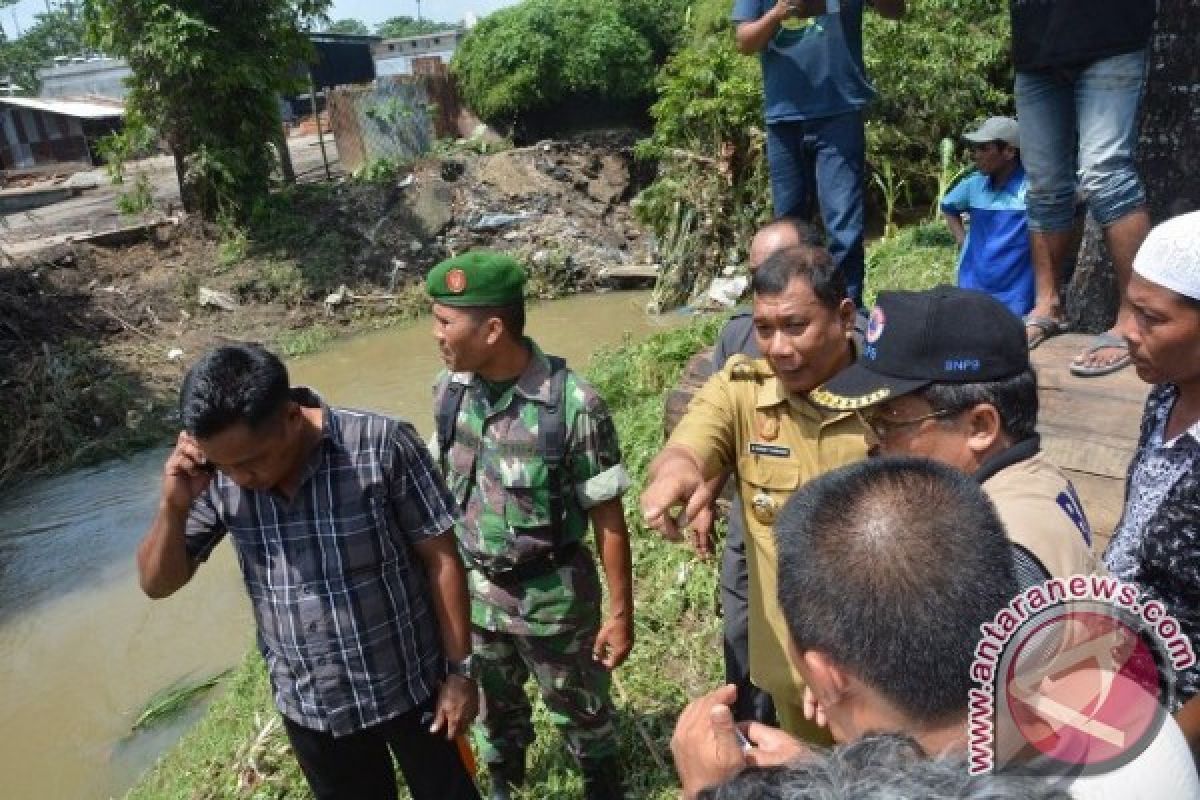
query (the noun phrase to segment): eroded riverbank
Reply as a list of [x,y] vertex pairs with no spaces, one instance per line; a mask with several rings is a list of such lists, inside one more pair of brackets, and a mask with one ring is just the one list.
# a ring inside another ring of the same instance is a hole
[[[545,299],[598,288],[602,268],[652,261],[653,243],[633,221],[628,201],[639,185],[631,151],[633,132],[608,132],[486,155],[466,152],[428,160],[386,180],[302,184],[279,190],[242,224],[209,225],[193,217],[117,243],[60,243],[33,256],[13,257],[0,246],[0,404],[19,413],[0,416],[0,488],[34,474],[52,472],[140,449],[172,429],[175,388],[187,364],[214,343],[228,339],[259,341],[289,356],[317,350],[333,338],[402,323],[428,309],[421,282],[427,269],[448,255],[483,246],[509,250],[529,266],[531,298]],[[11,231],[0,225],[0,245],[7,246]]]

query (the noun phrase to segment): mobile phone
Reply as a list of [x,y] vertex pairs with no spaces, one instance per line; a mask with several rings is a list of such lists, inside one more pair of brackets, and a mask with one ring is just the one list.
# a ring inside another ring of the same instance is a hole
[[747,751],[753,748],[754,746],[741,730],[741,729],[735,726],[734,729],[736,737],[743,752]]

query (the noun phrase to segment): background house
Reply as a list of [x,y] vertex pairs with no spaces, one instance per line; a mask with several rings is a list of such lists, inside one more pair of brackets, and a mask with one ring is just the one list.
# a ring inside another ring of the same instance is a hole
[[120,129],[124,105],[118,100],[94,97],[67,99],[15,97],[0,96],[0,169],[11,170],[74,164],[94,165],[101,163],[95,149],[96,139]]
[[442,66],[449,63],[455,51],[466,35],[466,30],[450,29],[444,31],[402,38],[386,39],[373,46],[376,74],[380,76],[395,75],[408,75],[441,71]]
[[64,98],[90,96],[124,99],[129,90],[124,80],[133,73],[124,59],[101,56],[71,57],[60,56],[56,58],[54,64],[38,71],[40,86],[40,96],[44,98]]

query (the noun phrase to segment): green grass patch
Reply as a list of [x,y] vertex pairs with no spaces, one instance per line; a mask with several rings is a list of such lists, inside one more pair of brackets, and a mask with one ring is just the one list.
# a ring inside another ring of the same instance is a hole
[[275,339],[277,353],[289,358],[313,353],[323,348],[326,344],[337,336],[337,332],[325,325],[315,325],[300,329],[281,332]]
[[306,798],[310,795],[279,723],[279,715],[274,711],[265,666],[257,652],[252,652],[241,665],[231,672],[223,695],[214,701],[203,718],[127,795],[128,800],[248,800],[266,800],[270,798]]
[[926,289],[941,284],[954,284],[956,280],[957,253],[953,237],[942,222],[932,222],[904,228],[891,237],[877,241],[869,247],[866,256],[866,303],[870,305],[879,291],[899,289],[914,290]]

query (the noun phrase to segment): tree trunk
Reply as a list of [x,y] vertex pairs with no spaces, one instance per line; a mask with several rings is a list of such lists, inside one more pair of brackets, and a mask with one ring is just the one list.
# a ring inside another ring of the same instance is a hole
[[288,138],[286,133],[281,124],[277,129],[277,133],[274,141],[279,161],[284,183],[288,184],[292,184],[296,183],[296,177],[288,143]]
[[180,192],[181,204],[184,210],[189,213],[196,213],[199,209],[199,204],[196,193],[193,188],[185,179],[184,157],[178,147],[172,146],[172,152],[176,174]]
[[[1160,0],[1142,109],[1137,160],[1140,176],[1146,188],[1152,224],[1200,208],[1200,62],[1195,57],[1196,31],[1200,29],[1200,0]],[[1090,217],[1067,294],[1068,322],[1077,330],[1096,332],[1108,329],[1115,319],[1117,304],[1115,279],[1100,228]]]

